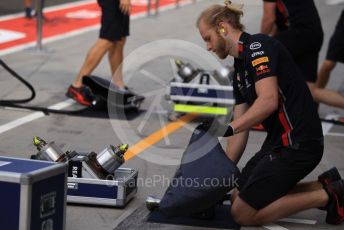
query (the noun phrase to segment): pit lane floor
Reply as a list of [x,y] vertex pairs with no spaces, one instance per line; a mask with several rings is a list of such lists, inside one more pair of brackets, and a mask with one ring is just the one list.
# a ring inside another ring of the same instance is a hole
[[[26,158],[35,153],[31,138],[36,135],[54,141],[66,150],[93,151],[98,152],[110,144],[118,144],[124,142],[134,145],[141,139],[146,138],[169,123],[166,117],[166,111],[170,105],[164,101],[165,88],[173,73],[169,58],[163,57],[148,62],[139,70],[132,70],[137,73],[134,78],[127,79],[128,85],[148,98],[142,106],[142,112],[131,116],[129,120],[109,119],[105,115],[93,114],[86,116],[51,115],[47,116],[27,111],[0,110],[0,155]],[[155,144],[126,162],[124,166],[138,169],[140,180],[138,194],[124,209],[67,205],[67,230],[107,230],[116,228],[123,222],[132,229],[145,228],[139,219],[132,218],[131,214],[142,206],[147,195],[161,196],[167,185],[162,178],[169,178],[173,175],[176,165],[191,135],[192,130],[198,123],[190,122],[166,137],[157,140]],[[88,49],[98,36],[98,30],[44,45],[51,51],[46,53],[40,53],[24,50],[0,57],[34,85],[37,91],[37,97],[33,103],[37,105],[51,106],[66,101],[64,94],[66,89],[74,78],[82,63]],[[177,9],[164,12],[159,17],[142,18],[131,22],[131,33],[126,48],[126,56],[150,42],[165,39],[178,39],[187,41],[205,47],[195,27],[195,22],[200,11],[210,4],[223,1],[210,1],[206,0]],[[334,165],[343,173],[343,141],[344,127],[325,124],[325,152],[322,162],[305,180],[311,180],[316,178],[318,174]],[[329,226],[324,223],[325,213],[318,210],[310,210],[293,215],[291,222],[279,222],[269,226],[242,229],[342,229],[343,226]],[[328,5],[323,1],[315,0],[324,23],[325,41],[321,54],[320,61],[324,59],[329,37],[332,33],[343,5]],[[28,96],[26,90],[3,70],[0,70],[1,98],[8,99]],[[258,32],[261,14],[261,0],[245,0],[245,14],[243,21],[248,31],[252,33]],[[242,167],[256,151],[265,137],[265,133],[251,132],[248,148],[238,166]],[[343,82],[344,66],[339,64],[332,75],[329,88],[344,92]],[[93,74],[109,78],[110,72],[106,57]],[[343,111],[320,105],[320,113],[322,117],[332,114],[344,115]],[[151,227],[162,229],[197,229],[199,228],[157,224]],[[22,125],[18,125],[18,119],[25,117]],[[145,58],[144,52],[136,55]],[[231,59],[222,64],[232,64]]]

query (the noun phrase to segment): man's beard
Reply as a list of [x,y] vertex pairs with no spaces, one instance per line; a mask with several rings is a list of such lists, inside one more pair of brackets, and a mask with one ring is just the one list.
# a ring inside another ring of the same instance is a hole
[[226,42],[224,38],[223,40],[223,38],[219,36],[219,44],[216,50],[216,52],[217,56],[221,59],[225,59],[228,55],[227,51],[226,50]]

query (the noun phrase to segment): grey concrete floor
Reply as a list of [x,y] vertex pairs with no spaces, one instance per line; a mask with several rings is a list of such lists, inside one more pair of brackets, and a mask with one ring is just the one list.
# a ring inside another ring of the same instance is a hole
[[[126,57],[137,56],[141,59],[150,60],[138,69],[127,66],[130,77],[124,77],[128,85],[148,97],[142,106],[143,112],[129,121],[103,118],[61,115],[54,115],[46,116],[7,131],[0,134],[0,155],[26,158],[36,152],[31,142],[33,136],[38,135],[49,140],[53,140],[66,150],[93,151],[98,152],[110,144],[117,144],[124,142],[133,145],[140,139],[149,135],[169,122],[165,113],[170,106],[164,99],[165,87],[172,76],[172,70],[170,62],[171,56],[158,57],[152,60],[140,49],[151,42],[166,39],[176,39],[190,42],[201,47],[205,47],[195,27],[196,18],[205,7],[213,3],[222,3],[222,0],[205,0],[182,8],[161,13],[159,17],[142,18],[131,22],[131,35],[128,40],[125,51]],[[32,104],[49,106],[65,100],[64,93],[76,75],[82,63],[88,49],[96,39],[99,31],[95,30],[81,35],[44,45],[54,52],[46,53],[37,53],[26,50],[0,57],[34,85],[38,96]],[[143,224],[130,216],[136,209],[142,206],[147,195],[162,196],[167,184],[157,182],[154,186],[140,185],[136,198],[123,209],[67,205],[67,230],[106,230],[113,229],[122,222],[132,229],[144,228]],[[131,167],[139,170],[139,177],[143,179],[152,178],[157,175],[171,177],[191,134],[192,129],[198,123],[193,122],[158,143],[153,147],[146,150],[136,157],[125,163],[124,167]],[[337,135],[344,132],[344,127],[330,126],[325,139],[325,154],[321,163],[305,180],[315,179],[318,174],[334,165],[338,167],[343,175],[343,137]],[[315,0],[322,18],[325,35],[325,41],[321,53],[320,62],[324,59],[329,38],[344,4],[331,6],[320,0]],[[343,229],[343,225],[335,227],[326,225],[324,221],[325,213],[318,210],[311,210],[295,214],[292,218],[298,219],[317,220],[315,225],[288,223],[282,222],[277,224],[288,229]],[[248,31],[252,33],[259,32],[261,13],[261,0],[245,0],[245,14],[243,21]],[[16,98],[29,95],[25,89],[1,69],[0,74],[0,98]],[[264,133],[252,132],[245,154],[239,164],[241,168],[256,151],[265,137]],[[0,127],[33,112],[6,110],[0,107]],[[329,88],[343,92],[343,81],[344,67],[340,63],[333,73]],[[106,57],[93,74],[110,78],[110,71]],[[333,113],[343,115],[343,111],[326,106],[320,105],[320,113],[322,117]],[[172,229],[197,229],[190,227],[156,225],[151,228]],[[273,229],[273,227],[266,226],[246,229]],[[231,59],[220,62],[224,65],[233,63]],[[189,58],[188,52],[183,52],[181,58]],[[203,60],[193,60],[196,64]],[[170,40],[167,46],[173,45]],[[166,41],[161,44],[166,45]],[[153,77],[157,76],[158,80]]]

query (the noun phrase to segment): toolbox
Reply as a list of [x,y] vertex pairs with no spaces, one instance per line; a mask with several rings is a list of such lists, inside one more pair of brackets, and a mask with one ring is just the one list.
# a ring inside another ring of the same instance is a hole
[[9,157],[0,157],[0,228],[6,230],[65,230],[66,197],[67,164],[35,160],[22,159]]
[[31,156],[32,159],[38,159],[50,161],[62,161],[68,168],[67,191],[67,202],[89,205],[96,205],[116,207],[123,207],[137,194],[137,185],[138,171],[133,169],[119,167],[125,162],[124,155],[128,148],[128,144],[122,144],[115,147],[111,145],[99,153],[91,152],[80,152],[72,151],[64,152],[53,142],[48,143],[41,138],[35,136],[34,144],[40,151],[36,154]]
[[73,177],[68,177],[67,190],[67,203],[75,203],[93,205],[97,205],[117,207],[123,207],[136,195],[137,191],[137,183],[138,171],[133,169],[127,168],[119,168],[115,171],[114,176],[110,176],[106,179],[83,178]]

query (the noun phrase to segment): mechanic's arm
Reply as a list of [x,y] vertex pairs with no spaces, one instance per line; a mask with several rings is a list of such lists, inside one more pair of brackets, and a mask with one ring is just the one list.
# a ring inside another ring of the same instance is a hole
[[[236,164],[238,163],[241,158],[241,157],[245,150],[247,144],[249,133],[248,129],[236,135],[229,137],[228,139],[226,151],[227,156]],[[245,103],[241,103],[243,104],[235,105],[235,108],[234,106],[233,120],[235,120],[239,118],[248,110],[248,105]]]
[[255,87],[257,98],[250,108],[241,116],[237,119],[233,120],[230,125],[234,130],[235,134],[239,133],[243,131],[248,130],[255,125],[259,124],[277,110],[278,106],[278,101],[279,97],[277,79],[276,75],[271,77],[267,77],[260,80],[255,83]]
[[263,15],[261,23],[261,33],[268,35],[274,35],[275,31],[276,33],[275,23],[276,17],[275,13],[276,7],[276,3],[274,2],[265,2],[264,0],[263,5]]

